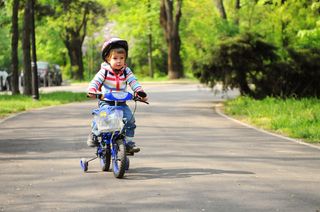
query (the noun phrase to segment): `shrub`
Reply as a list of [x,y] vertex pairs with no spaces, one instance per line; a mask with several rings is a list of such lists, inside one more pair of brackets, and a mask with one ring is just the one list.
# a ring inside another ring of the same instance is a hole
[[196,74],[200,81],[207,84],[212,87],[219,82],[223,82],[223,88],[239,88],[241,95],[247,95],[259,99],[267,96],[288,97],[292,96],[299,97],[307,97],[311,96],[316,97],[320,97],[320,86],[317,85],[317,79],[320,79],[320,49],[290,49],[283,54],[288,55],[286,60],[277,55],[277,48],[273,45],[263,40],[259,35],[247,33],[235,37],[225,39],[216,48],[212,49],[213,55],[209,64],[202,67],[202,71]]

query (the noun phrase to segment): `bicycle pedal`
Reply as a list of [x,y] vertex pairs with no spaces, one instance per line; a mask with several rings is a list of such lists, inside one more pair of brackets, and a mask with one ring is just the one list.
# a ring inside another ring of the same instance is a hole
[[127,150],[126,155],[129,156],[134,156],[134,152],[128,152]]

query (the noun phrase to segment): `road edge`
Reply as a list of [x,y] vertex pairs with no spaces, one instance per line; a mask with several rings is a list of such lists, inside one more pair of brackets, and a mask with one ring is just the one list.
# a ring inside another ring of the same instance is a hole
[[8,116],[3,117],[5,118],[0,118],[0,124],[1,124],[8,120],[16,117],[21,115],[22,114],[34,111],[40,110],[44,110],[50,108],[58,107],[60,106],[64,106],[69,104],[73,104],[82,102],[93,101],[91,100],[86,100],[82,101],[78,102],[79,101],[65,103],[61,104],[55,105],[46,106],[37,108],[31,108],[24,111],[19,111],[21,112],[14,113]]
[[303,145],[320,150],[320,146],[314,145],[315,144],[310,144],[300,140],[288,137],[271,132],[265,130],[248,124],[233,118],[223,113],[220,109],[221,106],[217,105],[214,106],[214,107],[217,114],[225,118],[242,125],[260,132],[273,136],[283,139]]

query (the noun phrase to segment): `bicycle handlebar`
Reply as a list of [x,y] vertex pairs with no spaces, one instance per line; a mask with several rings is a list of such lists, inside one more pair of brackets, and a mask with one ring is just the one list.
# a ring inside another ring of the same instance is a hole
[[[148,103],[150,102],[144,101],[140,98],[143,98],[147,96],[145,92],[141,91],[137,91],[139,92],[135,92],[132,99],[133,101],[137,101],[142,102],[146,104],[150,104]],[[96,99],[98,99],[103,100],[105,97],[103,93],[98,92],[94,93],[90,92],[86,95],[89,99],[90,98],[92,97],[88,94],[94,95]]]

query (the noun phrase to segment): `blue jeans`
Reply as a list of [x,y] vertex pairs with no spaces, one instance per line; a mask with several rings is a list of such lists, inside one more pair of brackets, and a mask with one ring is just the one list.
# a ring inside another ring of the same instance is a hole
[[[125,135],[128,137],[134,137],[136,125],[135,124],[135,118],[132,113],[128,105],[124,104],[126,105],[121,105],[116,107],[120,108],[123,112],[123,118],[125,119],[125,123],[126,123],[124,127],[125,129]],[[100,108],[104,106],[109,106],[107,103],[103,101],[99,101],[99,104],[98,104]],[[96,126],[92,126],[93,129]],[[91,130],[94,132],[94,129]]]

